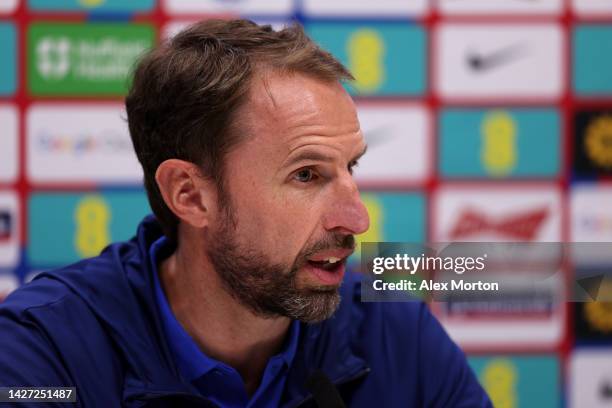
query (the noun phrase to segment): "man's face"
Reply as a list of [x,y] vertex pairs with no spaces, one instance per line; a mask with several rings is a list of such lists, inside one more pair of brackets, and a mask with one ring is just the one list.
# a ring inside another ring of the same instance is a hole
[[304,321],[318,321],[331,316],[339,302],[338,288],[343,278],[346,259],[354,249],[353,235],[365,232],[369,224],[367,212],[360,199],[352,174],[352,168],[365,149],[365,142],[359,126],[353,102],[340,84],[324,82],[300,75],[269,75],[266,80],[254,80],[249,100],[236,115],[238,127],[246,137],[225,158],[225,204],[211,228],[207,253],[230,294],[257,314],[265,316],[283,315]]

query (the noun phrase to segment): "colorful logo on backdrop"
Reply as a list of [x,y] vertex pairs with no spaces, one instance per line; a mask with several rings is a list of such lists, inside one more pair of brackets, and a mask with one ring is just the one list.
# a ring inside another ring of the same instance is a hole
[[2,51],[2,57],[3,61],[0,65],[0,96],[7,96],[12,95],[15,93],[17,86],[17,36],[14,24],[6,22],[0,22],[0,48]]
[[0,191],[0,268],[12,268],[16,266],[19,261],[19,248],[20,244],[19,223],[19,205],[17,195],[12,191]]
[[434,50],[437,63],[433,84],[439,94],[444,98],[484,98],[492,100],[504,100],[508,98],[556,98],[561,96],[563,88],[563,32],[558,24],[536,24],[524,25],[502,24],[491,25],[485,24],[448,23],[441,24],[434,35]]
[[79,259],[98,255],[101,250],[112,242],[126,240],[135,235],[137,226],[144,216],[150,212],[145,193],[141,191],[118,191],[116,192],[67,193],[36,193],[31,195],[28,206],[29,218],[29,261],[33,267],[53,267],[73,262]]
[[487,188],[444,186],[436,191],[434,207],[433,241],[438,242],[464,241],[475,242],[523,241],[558,242],[561,238],[561,195],[555,185],[529,189],[509,187]]
[[611,406],[612,402],[612,348],[602,348],[578,349],[574,351],[571,357],[569,371],[569,396],[568,406],[573,407],[606,408]]
[[612,110],[583,110],[575,113],[574,122],[574,173],[578,176],[607,176],[612,175]]
[[[142,179],[142,171],[134,152],[128,130],[123,107],[118,104],[105,104],[101,106],[93,104],[54,104],[36,103],[29,108],[27,116],[27,149],[28,159],[27,164],[28,176],[35,182],[84,183],[92,182],[139,183]],[[78,121],[70,119],[78,116]]]
[[612,275],[607,268],[600,269],[594,268],[580,268],[575,271],[576,281],[587,294],[583,302],[574,302],[575,335],[577,340],[593,341],[605,341],[609,342],[612,338],[612,298]]
[[34,23],[28,29],[28,82],[32,93],[36,95],[120,95],[126,93],[130,71],[138,57],[153,45],[155,33],[153,26],[141,24],[76,24]]
[[554,178],[560,173],[560,117],[557,111],[552,109],[513,109],[509,110],[459,109],[447,109],[442,112],[439,121],[440,136],[439,147],[439,169],[442,176],[449,178],[502,178],[539,177]]
[[[575,242],[612,242],[612,187],[604,184],[584,183],[573,183],[571,190],[570,200],[571,220],[571,240]],[[590,256],[583,259],[573,259],[583,264],[592,264],[600,261]],[[612,254],[609,254],[604,263],[612,263]]]
[[104,12],[137,12],[150,11],[155,4],[155,0],[132,0],[128,1],[118,0],[28,0],[28,9],[35,11],[82,11],[95,12],[99,11]]
[[366,233],[356,236],[357,247],[351,261],[358,265],[359,261],[361,242],[424,242],[425,238],[426,202],[423,194],[415,192],[413,193],[362,193],[362,200],[368,212],[370,220],[370,227]]
[[469,358],[469,363],[476,374],[480,383],[487,392],[494,407],[514,408],[525,407],[556,408],[560,406],[560,400],[561,392],[559,380],[559,362],[557,358],[552,356],[507,356],[502,355],[488,357],[474,356]]
[[420,95],[424,93],[426,85],[426,34],[422,26],[399,23],[374,23],[365,25],[348,23],[309,23],[305,25],[309,34],[317,43],[330,52],[349,68],[356,80],[349,87],[350,93],[358,95]]
[[580,25],[575,28],[573,34],[573,83],[575,93],[585,96],[599,96],[612,95],[612,78],[609,73],[612,72],[612,25]]
[[359,160],[359,166],[355,168],[355,178],[358,183],[395,183],[404,182],[423,183],[427,178],[430,167],[430,154],[429,150],[431,130],[430,128],[429,113],[423,105],[393,105],[373,103],[358,104],[358,114],[361,128],[368,146],[367,154]]

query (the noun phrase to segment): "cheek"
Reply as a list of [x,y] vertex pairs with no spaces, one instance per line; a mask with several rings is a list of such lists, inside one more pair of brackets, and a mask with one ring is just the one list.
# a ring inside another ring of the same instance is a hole
[[317,227],[319,221],[312,215],[314,208],[306,201],[302,200],[298,202],[277,197],[272,200],[263,200],[260,196],[241,211],[239,222],[239,230],[243,235],[242,239],[247,239],[249,244],[271,255],[273,259],[285,262],[293,262],[295,257],[304,247],[308,243]]

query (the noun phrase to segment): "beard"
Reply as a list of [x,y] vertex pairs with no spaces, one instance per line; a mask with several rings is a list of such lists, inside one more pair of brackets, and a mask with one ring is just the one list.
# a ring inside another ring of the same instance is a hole
[[330,233],[327,237],[306,245],[291,265],[277,263],[273,263],[266,254],[252,247],[239,243],[238,238],[237,226],[229,200],[225,200],[225,212],[216,236],[208,246],[207,254],[226,291],[236,300],[256,315],[268,318],[282,316],[308,323],[320,322],[332,316],[341,301],[338,286],[311,286],[300,288],[297,283],[297,272],[308,263],[308,258],[319,251],[330,249],[353,249],[355,245],[354,236],[335,233]]

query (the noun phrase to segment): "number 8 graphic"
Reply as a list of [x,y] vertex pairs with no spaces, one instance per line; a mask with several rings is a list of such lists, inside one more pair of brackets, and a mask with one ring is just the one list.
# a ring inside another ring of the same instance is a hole
[[77,205],[75,211],[75,221],[76,225],[75,238],[75,247],[78,254],[82,257],[89,257],[96,256],[110,241],[109,223],[111,218],[111,212],[105,200],[99,196],[91,195],[83,198]]

